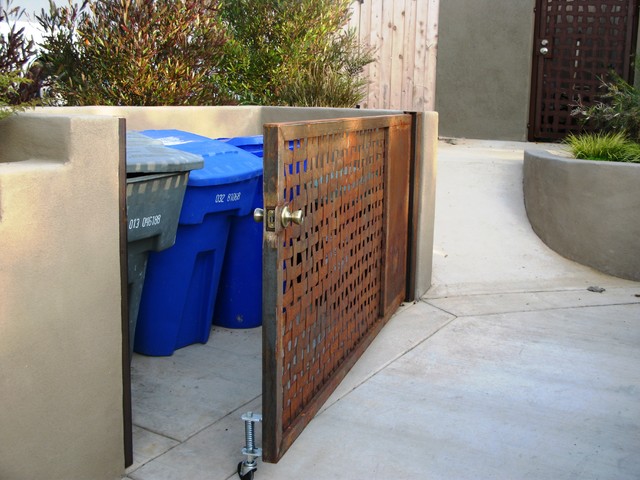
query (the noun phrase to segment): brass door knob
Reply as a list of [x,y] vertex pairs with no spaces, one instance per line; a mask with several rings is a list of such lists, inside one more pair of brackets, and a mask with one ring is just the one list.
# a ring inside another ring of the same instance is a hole
[[264,220],[264,210],[261,208],[256,208],[253,213],[253,218],[256,223],[262,223]]
[[[287,227],[290,223],[294,223],[298,225],[302,225],[304,220],[303,214],[302,210],[298,210],[294,212],[290,211],[286,205],[282,210],[281,217],[281,222],[283,227]],[[255,217],[255,211],[254,213],[254,219]]]

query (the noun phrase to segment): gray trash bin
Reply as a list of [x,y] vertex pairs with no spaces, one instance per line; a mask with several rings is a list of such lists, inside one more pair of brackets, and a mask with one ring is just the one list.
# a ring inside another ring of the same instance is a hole
[[160,251],[171,247],[175,242],[177,227],[190,170],[203,168],[204,162],[201,156],[166,147],[160,142],[135,132],[128,132],[126,162],[127,176],[126,197],[127,203],[128,277],[130,353],[132,353],[139,308],[145,277],[147,261],[149,251]]

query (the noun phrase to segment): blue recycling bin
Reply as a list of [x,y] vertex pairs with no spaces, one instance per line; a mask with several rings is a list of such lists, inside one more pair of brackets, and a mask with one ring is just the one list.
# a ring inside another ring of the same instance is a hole
[[[229,328],[253,328],[262,325],[262,252],[263,230],[262,224],[257,224],[249,217],[237,217],[232,220],[229,236],[229,243],[230,247],[227,251],[221,277],[217,302],[214,313],[213,324]],[[257,135],[223,139],[228,143],[247,151],[261,158],[263,157],[263,135]],[[261,175],[252,208],[263,208],[263,184]],[[292,140],[289,145],[290,150],[296,146]],[[307,165],[306,159],[301,167],[306,171]],[[289,165],[289,174],[293,174],[293,165]]]
[[145,283],[142,294],[134,350],[139,353],[156,356],[172,355],[176,349],[195,343],[207,343],[209,336],[231,221],[233,216],[248,216],[252,211],[252,206],[262,169],[261,159],[227,143],[177,130],[146,130],[141,134],[159,140],[166,146],[203,156],[204,168],[191,171],[184,198],[174,246],[161,252],[152,252],[149,256]]
[[[262,256],[263,225],[255,222],[251,216],[233,217],[231,224],[227,251],[221,275],[218,295],[213,318],[213,324],[227,328],[253,328],[262,325]],[[263,158],[263,135],[245,137],[237,137],[226,140],[227,143],[238,147],[260,158]],[[263,208],[263,186],[261,174],[252,204],[252,211],[256,208]]]

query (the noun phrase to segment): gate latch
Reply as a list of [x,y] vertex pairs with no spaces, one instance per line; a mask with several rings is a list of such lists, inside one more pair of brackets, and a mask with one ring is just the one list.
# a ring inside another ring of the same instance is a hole
[[266,211],[266,231],[275,231],[275,208],[267,208],[266,209],[258,208],[255,209],[253,213],[253,218],[255,222],[260,223],[264,222],[265,213],[265,209]]

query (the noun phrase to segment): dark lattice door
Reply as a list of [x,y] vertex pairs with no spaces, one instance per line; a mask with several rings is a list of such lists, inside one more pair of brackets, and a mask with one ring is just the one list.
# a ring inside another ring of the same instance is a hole
[[625,79],[631,79],[630,67],[635,50],[635,38],[637,27],[637,0],[536,0],[536,26],[534,42],[532,86],[529,133],[529,140],[556,140],[564,138],[567,134],[580,132],[582,127],[577,118],[571,116],[571,106],[579,101],[587,105],[593,104],[603,92],[600,87],[602,78],[606,78],[610,71],[614,70]]
[[285,124],[265,125],[263,285],[263,449],[265,461],[276,462],[304,428],[402,301],[405,293],[412,119],[411,115],[384,116]]

